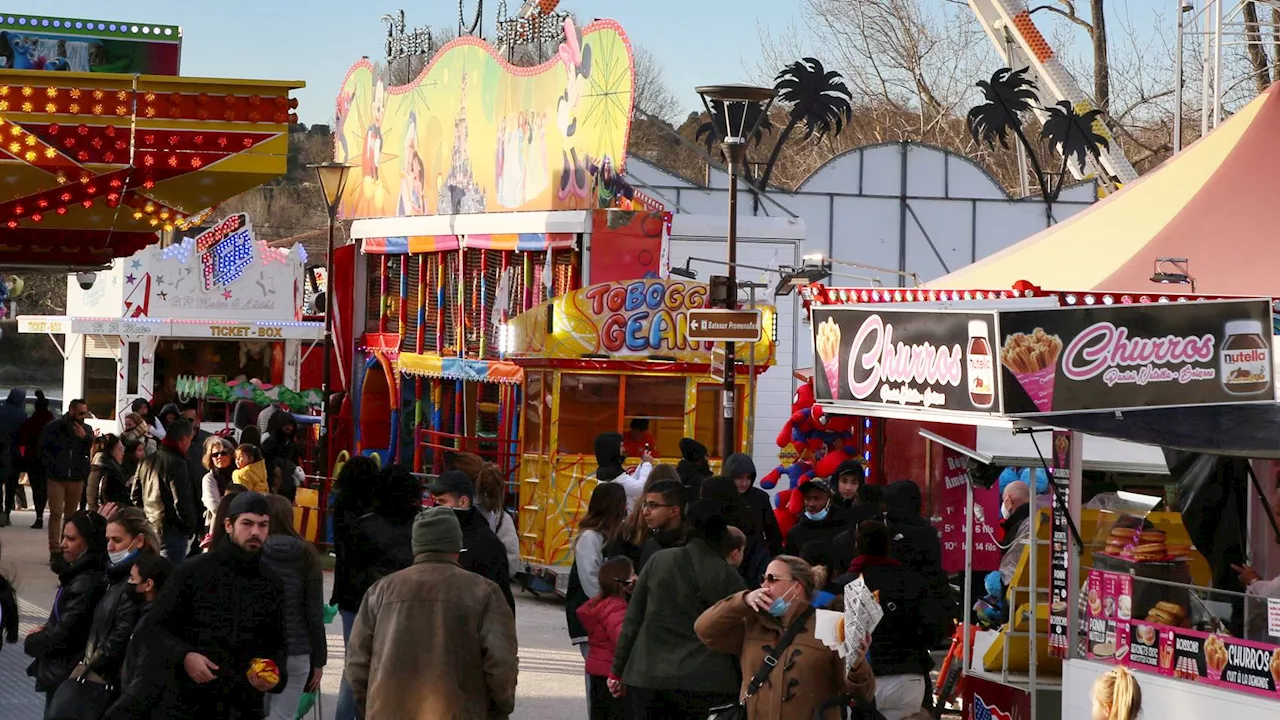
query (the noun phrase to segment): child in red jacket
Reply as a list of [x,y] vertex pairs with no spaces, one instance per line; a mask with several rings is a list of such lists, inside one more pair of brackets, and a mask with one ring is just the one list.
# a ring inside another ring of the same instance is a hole
[[620,555],[601,563],[598,573],[600,592],[577,610],[578,617],[588,634],[588,652],[585,668],[590,680],[589,720],[625,720],[631,716],[625,698],[614,698],[608,690],[607,681],[627,609],[627,601],[637,579],[630,559]]

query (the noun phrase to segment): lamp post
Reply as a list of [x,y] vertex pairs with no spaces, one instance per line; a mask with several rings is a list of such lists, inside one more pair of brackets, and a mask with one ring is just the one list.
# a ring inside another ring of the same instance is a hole
[[[737,178],[746,153],[747,144],[766,117],[778,91],[770,88],[730,84],[706,86],[696,88],[711,119],[716,135],[720,137],[729,175],[728,235],[728,270],[727,305],[730,310],[737,310],[736,258],[737,226]],[[736,422],[734,342],[726,342],[723,402],[722,458],[726,458],[737,449]]]
[[329,411],[333,338],[333,258],[337,210],[343,196],[348,176],[352,166],[341,163],[328,162],[312,166],[315,170],[325,199],[328,215],[327,251],[326,256],[326,278],[324,312],[322,390],[321,420],[318,447],[320,462],[319,475],[326,480],[329,473],[329,440],[331,428]]

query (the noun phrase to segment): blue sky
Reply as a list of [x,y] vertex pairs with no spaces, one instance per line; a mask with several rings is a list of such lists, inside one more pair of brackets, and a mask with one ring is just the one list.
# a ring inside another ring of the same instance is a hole
[[[409,3],[404,0],[385,0],[381,3],[328,0],[117,0],[109,4],[96,0],[57,0],[53,3],[9,0],[2,8],[4,12],[42,14],[55,7],[68,17],[181,25],[184,36],[182,75],[303,80],[309,87],[298,93],[300,118],[306,123],[327,122],[332,118],[334,97],[348,67],[363,55],[381,60],[385,30],[378,17],[405,6],[409,25],[455,26],[457,19],[456,2]],[[634,0],[630,2],[566,0],[561,4],[583,19],[608,16],[620,22],[633,41],[653,53],[662,66],[667,82],[689,111],[699,106],[694,85],[751,80],[759,27],[778,30],[800,19],[797,0]],[[1141,15],[1143,10],[1173,4],[1173,0],[1112,0],[1112,10]],[[485,8],[487,30],[491,29],[498,2],[489,0]],[[469,15],[478,0],[466,0]],[[802,41],[796,44],[797,56],[806,49]],[[508,0],[509,9],[517,7],[521,0]]]

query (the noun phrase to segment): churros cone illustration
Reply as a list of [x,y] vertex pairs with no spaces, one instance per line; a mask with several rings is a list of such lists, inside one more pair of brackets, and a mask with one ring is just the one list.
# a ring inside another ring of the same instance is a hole
[[1062,349],[1062,342],[1058,336],[1046,334],[1041,328],[1037,328],[1030,334],[1016,333],[1006,338],[1001,354],[1001,363],[1009,369],[1040,412],[1048,412],[1052,410],[1057,361]]
[[828,318],[818,326],[816,337],[816,350],[824,371],[830,393],[833,399],[837,398],[839,393],[839,352],[841,336],[840,326],[832,318]]

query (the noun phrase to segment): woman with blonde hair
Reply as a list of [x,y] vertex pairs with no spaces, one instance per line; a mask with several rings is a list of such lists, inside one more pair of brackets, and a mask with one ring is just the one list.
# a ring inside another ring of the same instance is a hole
[[1129,671],[1122,667],[1115,667],[1102,675],[1094,683],[1092,694],[1092,720],[1133,720],[1141,713],[1141,692],[1137,681]]
[[211,528],[212,521],[217,512],[219,504],[228,487],[233,481],[233,475],[236,469],[234,455],[236,446],[227,438],[216,435],[212,435],[204,441],[202,464],[207,471],[203,478],[201,496],[204,509],[206,526]]

